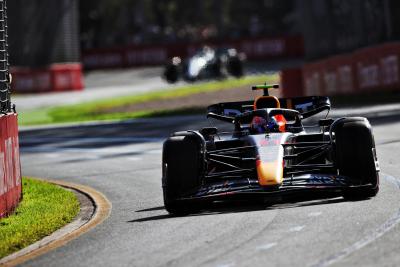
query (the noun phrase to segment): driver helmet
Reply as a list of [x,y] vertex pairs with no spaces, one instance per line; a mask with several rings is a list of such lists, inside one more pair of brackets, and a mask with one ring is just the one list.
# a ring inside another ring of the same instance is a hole
[[259,116],[254,116],[250,125],[250,129],[253,134],[259,134],[267,132],[267,122],[264,118]]
[[252,120],[251,124],[250,125],[250,129],[252,133],[258,134],[270,132],[285,132],[286,128],[286,121],[283,115],[276,115],[271,117],[268,121],[264,118],[259,116],[255,116]]

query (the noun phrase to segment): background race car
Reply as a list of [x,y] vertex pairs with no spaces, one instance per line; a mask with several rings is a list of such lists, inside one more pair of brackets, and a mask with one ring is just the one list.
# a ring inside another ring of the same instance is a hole
[[239,53],[235,48],[222,48],[214,49],[207,46],[204,46],[191,57],[185,60],[174,56],[166,66],[163,75],[165,80],[171,83],[177,82],[180,78],[190,82],[202,79],[221,78],[231,75],[235,77],[241,77],[243,74],[243,63],[245,59],[245,55],[243,53]]

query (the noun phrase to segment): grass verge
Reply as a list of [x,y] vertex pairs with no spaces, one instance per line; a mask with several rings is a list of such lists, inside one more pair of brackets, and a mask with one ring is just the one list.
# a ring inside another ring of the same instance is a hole
[[74,217],[78,214],[80,207],[79,202],[74,193],[52,184],[28,178],[23,178],[23,199],[13,215],[0,220],[0,259],[31,244],[39,240],[72,221]]
[[[113,108],[119,107],[152,101],[159,100],[176,98],[188,96],[206,92],[212,92],[256,84],[265,82],[270,83],[278,81],[278,75],[261,75],[257,76],[250,76],[240,79],[229,79],[221,81],[215,81],[190,85],[185,86],[170,90],[161,90],[139,95],[127,96],[101,100],[72,105],[56,107],[38,110],[22,112],[19,115],[19,125],[33,125],[57,123],[78,122],[100,120],[119,120],[131,118],[147,117],[158,116],[164,114],[179,114],[179,110],[146,110],[129,113],[121,112],[107,112]],[[181,110],[182,113],[187,110]]]

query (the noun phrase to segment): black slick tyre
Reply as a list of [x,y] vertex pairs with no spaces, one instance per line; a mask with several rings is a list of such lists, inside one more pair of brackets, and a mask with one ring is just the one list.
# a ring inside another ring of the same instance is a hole
[[236,56],[234,57],[230,57],[228,60],[228,72],[233,76],[237,78],[238,78],[242,77],[244,72],[243,68],[243,64],[241,60]]
[[180,200],[186,194],[196,189],[200,184],[200,174],[202,161],[201,154],[201,145],[195,137],[191,135],[186,136],[175,136],[168,138],[163,147],[163,179],[162,177],[164,204],[165,208],[170,214],[179,215],[184,215],[198,211],[199,207],[195,202]]
[[375,148],[375,143],[370,124],[366,118],[355,117],[353,118],[345,118],[335,123],[333,131],[335,135],[335,152],[336,164],[340,175],[349,177],[352,181],[352,186],[348,187],[343,190],[343,198],[351,200],[365,199],[376,196],[379,190],[379,175],[376,163],[377,162]]
[[178,66],[171,64],[170,64],[166,66],[164,71],[163,76],[168,83],[174,83],[178,81],[179,77],[179,70]]

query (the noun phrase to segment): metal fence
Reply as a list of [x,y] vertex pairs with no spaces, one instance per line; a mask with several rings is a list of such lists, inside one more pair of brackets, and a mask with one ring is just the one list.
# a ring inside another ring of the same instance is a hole
[[8,42],[8,37],[7,14],[7,9],[6,0],[0,0],[0,113],[7,113],[11,111],[10,88],[11,77],[9,73],[9,65]]

